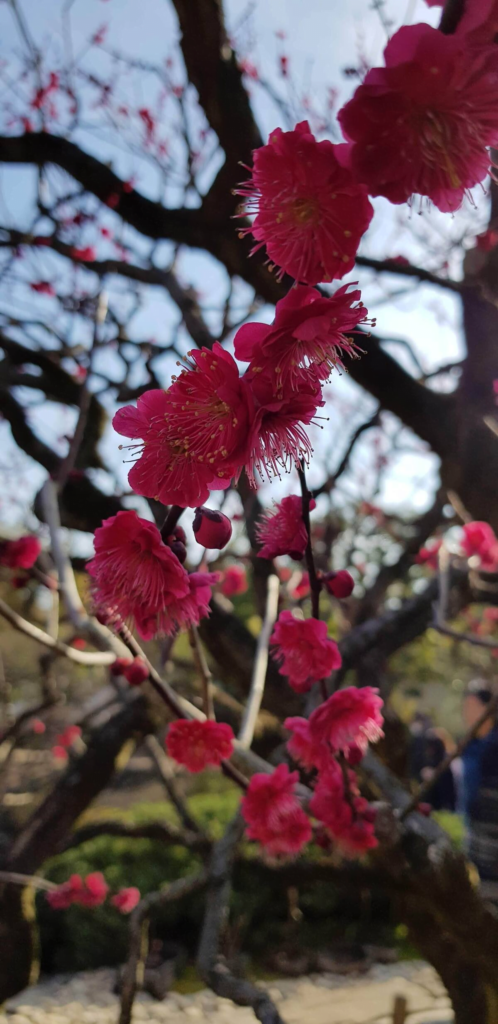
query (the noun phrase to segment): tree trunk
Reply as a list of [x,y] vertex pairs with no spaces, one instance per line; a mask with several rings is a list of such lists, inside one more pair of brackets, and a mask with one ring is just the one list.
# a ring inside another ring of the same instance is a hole
[[[455,1016],[455,1024],[498,1024],[498,980],[495,957],[483,956],[476,959],[466,950],[449,935],[444,932],[441,923],[428,905],[422,905],[418,894],[402,900],[401,916],[408,927],[410,936],[419,951],[433,966],[448,990]],[[455,893],[455,913],[459,914],[458,898]]]

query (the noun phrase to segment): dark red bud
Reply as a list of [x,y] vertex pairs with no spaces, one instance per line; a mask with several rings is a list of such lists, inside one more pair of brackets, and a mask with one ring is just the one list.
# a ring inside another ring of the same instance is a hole
[[182,541],[174,541],[169,545],[171,550],[182,564],[185,562],[187,555],[187,549]]
[[430,816],[432,812],[432,806],[428,803],[422,802],[418,804],[416,809],[418,812],[426,817]]
[[142,659],[137,656],[124,670],[123,674],[128,682],[130,686],[138,686],[149,677],[149,671],[146,665]]
[[347,570],[341,570],[337,572],[330,572],[323,576],[323,582],[327,590],[334,596],[339,599],[349,597],[353,591],[355,583],[353,578]]
[[203,546],[210,549],[220,549],[226,546],[230,539],[232,534],[232,526],[228,517],[219,511],[211,510],[203,506],[196,509],[193,525],[193,529],[197,542]]
[[133,664],[132,659],[124,657],[118,657],[110,666],[110,673],[114,676],[119,676],[124,674],[126,669]]

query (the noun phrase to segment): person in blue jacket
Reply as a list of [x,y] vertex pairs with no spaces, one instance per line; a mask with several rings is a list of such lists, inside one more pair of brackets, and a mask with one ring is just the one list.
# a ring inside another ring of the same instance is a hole
[[[480,874],[482,895],[498,903],[498,725],[494,714],[482,724],[477,735],[468,745],[462,754],[463,774],[462,804],[467,826],[467,854]],[[467,728],[471,728],[477,721],[493,697],[493,692],[485,680],[477,679],[468,684],[463,705],[463,716]]]

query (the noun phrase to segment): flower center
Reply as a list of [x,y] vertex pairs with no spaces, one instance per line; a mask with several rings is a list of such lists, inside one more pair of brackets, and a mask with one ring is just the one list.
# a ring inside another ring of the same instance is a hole
[[304,227],[316,223],[318,219],[319,207],[317,200],[313,197],[298,197],[292,201],[291,208],[294,221],[296,225]]

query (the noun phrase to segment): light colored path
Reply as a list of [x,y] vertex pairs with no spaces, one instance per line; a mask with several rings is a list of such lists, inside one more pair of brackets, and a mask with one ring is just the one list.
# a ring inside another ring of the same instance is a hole
[[[447,994],[434,971],[422,962],[407,962],[394,965],[373,967],[366,976],[346,978],[332,974],[271,982],[267,987],[286,1024],[392,1024],[395,996],[405,996],[408,1010],[407,1024],[452,1024],[453,1019]],[[112,991],[116,972],[107,969],[92,972],[54,977],[26,990],[7,1002],[0,1014],[0,1024],[116,1024],[119,1001]],[[134,1024],[190,1024],[253,1024],[256,1020],[251,1010],[237,1007],[206,990],[188,996],[172,992],[161,1003],[144,994],[138,996],[134,1010]]]

